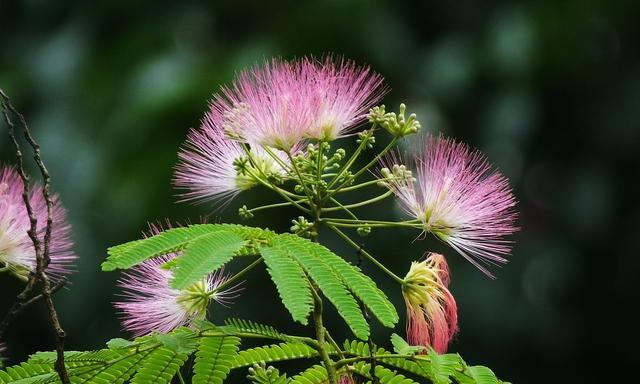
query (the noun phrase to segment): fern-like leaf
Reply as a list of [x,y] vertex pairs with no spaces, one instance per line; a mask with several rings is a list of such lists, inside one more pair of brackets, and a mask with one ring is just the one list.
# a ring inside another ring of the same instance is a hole
[[226,230],[221,230],[202,236],[191,242],[182,255],[177,258],[175,267],[173,270],[173,277],[170,283],[172,288],[179,289],[184,289],[189,287],[210,273],[218,269],[231,260],[236,252],[245,245],[245,241],[234,233]]
[[293,341],[293,337],[282,333],[271,326],[262,324],[247,320],[232,318],[224,320],[226,327],[223,329],[237,333],[247,333],[264,336],[274,340],[289,341]]
[[383,326],[393,328],[399,320],[397,311],[384,292],[379,289],[373,280],[366,275],[356,266],[352,265],[323,246],[317,243],[313,243],[299,237],[296,241],[302,244],[309,249],[310,253],[314,255],[324,263],[330,266],[338,276],[340,276],[343,282],[354,294],[375,316]]
[[[380,365],[376,365],[375,370],[376,377],[379,379],[380,384],[418,384],[417,382],[395,371],[389,369]],[[371,379],[370,373],[371,367],[370,363],[361,362],[357,362],[354,366],[356,373],[368,379]]]
[[133,378],[130,384],[166,384],[170,383],[172,379],[187,359],[189,354],[177,352],[170,348],[166,347],[161,347],[153,351],[146,359]]
[[44,383],[51,380],[55,381],[58,377],[50,364],[27,363],[22,363],[22,364],[6,368],[6,369],[0,372],[0,384],[35,384]]
[[341,316],[347,323],[355,335],[361,339],[367,339],[369,335],[369,326],[363,315],[359,306],[355,299],[347,288],[342,278],[337,275],[332,268],[314,253],[315,247],[314,243],[292,234],[281,234],[274,241],[281,250],[286,250],[290,256],[294,258],[303,268],[317,285],[330,302],[335,306]]
[[213,224],[204,224],[168,229],[154,236],[144,239],[135,241],[112,247],[108,249],[108,258],[102,265],[103,271],[109,271],[117,269],[126,269],[138,264],[148,259],[158,256],[179,251],[183,249],[191,242],[203,236],[209,235],[214,232],[223,230],[224,226]]
[[323,366],[319,365],[314,365],[298,375],[294,376],[291,380],[291,384],[324,384],[328,382],[328,375],[326,370]]
[[194,384],[222,384],[234,364],[240,340],[237,336],[226,336],[206,337],[202,337],[196,356],[193,381]]
[[294,321],[296,321],[304,325],[308,324],[308,316],[312,309],[312,303],[313,301],[309,282],[302,267],[293,259],[289,255],[287,249],[282,247],[276,241],[276,245],[268,247],[260,247],[259,250],[264,260],[272,280],[275,284],[284,305],[291,314]]
[[269,363],[281,361],[305,358],[310,358],[318,356],[317,351],[303,343],[282,343],[258,347],[239,351],[235,358],[232,368],[237,368],[245,366],[250,366],[257,363]]

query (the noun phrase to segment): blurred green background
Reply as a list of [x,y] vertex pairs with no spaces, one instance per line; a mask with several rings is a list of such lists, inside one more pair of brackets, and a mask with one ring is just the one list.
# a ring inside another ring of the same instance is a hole
[[[532,2],[484,1],[261,1],[173,2],[0,0],[0,85],[25,114],[43,148],[54,186],[68,209],[80,262],[70,287],[55,296],[71,349],[99,348],[111,337],[125,337],[112,306],[118,273],[102,273],[99,268],[107,247],[137,238],[149,220],[198,221],[199,216],[212,213],[210,207],[178,204],[170,181],[177,151],[190,127],[197,126],[212,94],[240,68],[273,56],[288,58],[332,52],[367,63],[384,76],[392,89],[384,101],[390,107],[405,101],[429,132],[444,132],[483,150],[510,179],[519,201],[521,230],[509,264],[494,270],[498,280],[488,279],[457,254],[432,240],[411,242],[417,234],[398,231],[376,231],[363,241],[398,274],[405,275],[411,260],[419,258],[425,250],[440,250],[449,256],[453,273],[452,290],[458,301],[462,328],[451,348],[471,363],[489,365],[500,377],[518,383],[563,382],[611,382],[631,374],[632,354],[637,357],[637,320],[626,309],[637,305],[639,216],[637,155],[640,151],[640,96],[639,3],[635,1],[544,1]],[[231,315],[277,324],[293,332],[308,332],[301,326],[293,325],[262,270],[249,276],[244,294],[231,309],[212,307],[213,318],[218,322]],[[18,361],[37,350],[54,348],[42,305],[31,308],[12,324],[6,339],[10,361]],[[256,205],[276,198],[259,190],[240,195],[216,220],[237,222],[238,205]],[[284,210],[254,218],[250,223],[286,231],[296,212]],[[0,308],[7,308],[21,285],[2,275]],[[399,288],[369,265],[366,269],[403,309]],[[322,234],[333,250],[354,261],[354,252],[328,234]],[[371,217],[391,217],[398,212],[392,201],[377,205]],[[0,136],[0,162],[15,161],[5,133]],[[348,335],[343,323],[330,312],[330,323],[340,338]],[[387,341],[389,330],[377,329],[376,337]]]

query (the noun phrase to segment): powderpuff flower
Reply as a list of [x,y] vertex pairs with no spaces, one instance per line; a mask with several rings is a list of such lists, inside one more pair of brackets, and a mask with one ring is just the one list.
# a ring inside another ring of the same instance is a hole
[[[123,327],[133,333],[135,337],[146,335],[153,332],[166,333],[183,326],[189,325],[194,319],[204,319],[207,313],[207,309],[212,299],[223,305],[230,305],[230,300],[236,297],[239,290],[237,286],[216,291],[227,279],[222,269],[209,275],[187,289],[179,290],[171,287],[172,271],[165,266],[178,255],[173,253],[150,259],[126,272],[117,284],[123,289],[123,300],[115,303],[115,307],[121,312]],[[151,232],[158,233],[153,227]]]
[[295,61],[283,61],[275,59],[260,66],[256,66],[239,74],[231,87],[223,87],[221,93],[215,96],[211,106],[212,111],[223,118],[220,124],[227,135],[238,140],[275,148],[289,152],[302,141],[307,138],[329,141],[341,136],[366,119],[369,110],[386,92],[382,78],[367,67],[358,67],[354,62],[346,60],[334,60],[331,56],[322,61],[306,58]]
[[[36,270],[36,255],[33,243],[27,232],[31,227],[29,219],[22,195],[24,185],[16,170],[12,167],[0,166],[0,263],[3,264],[2,269],[6,269],[22,279],[27,279],[30,272]],[[66,212],[57,194],[51,196],[53,203],[51,237],[49,248],[50,263],[45,271],[55,280],[71,272],[72,265],[77,257],[72,250],[73,243],[70,238],[71,229],[65,218]],[[28,198],[34,214],[37,220],[37,236],[43,241],[45,235],[47,223],[47,205],[42,193],[42,187],[36,184],[30,189]]]
[[457,306],[454,298],[448,289],[450,278],[449,270],[444,256],[432,252],[423,262],[413,262],[404,280],[402,291],[407,309],[407,322],[406,329],[408,342],[412,345],[431,346],[437,353],[445,353],[449,343],[458,330],[457,317]]
[[366,119],[369,111],[382,97],[388,89],[383,85],[383,78],[366,67],[359,67],[352,61],[342,59],[338,61],[329,56],[323,62],[304,62],[309,67],[308,72],[312,74],[313,82],[310,91],[311,100],[314,107],[314,118],[307,136],[318,140],[331,141],[339,137],[343,136]]
[[174,183],[178,188],[186,190],[181,196],[186,201],[192,200],[207,201],[218,200],[223,205],[228,202],[240,192],[251,188],[258,184],[255,175],[265,178],[273,177],[282,178],[286,176],[286,170],[282,167],[290,162],[282,151],[272,150],[280,161],[276,160],[259,145],[252,145],[249,151],[253,161],[248,161],[247,156],[241,144],[226,137],[222,129],[222,123],[223,117],[213,109],[205,116],[199,129],[195,129],[190,132],[185,145],[178,155],[180,160],[176,168]]
[[262,67],[256,66],[240,73],[230,87],[223,87],[220,94],[215,96],[211,106],[212,113],[221,116],[221,127],[227,135],[238,140],[289,151],[304,139],[314,118],[312,106],[308,97],[312,74],[308,72],[310,67],[299,62],[287,62],[274,59],[270,62],[266,62]]
[[[518,231],[514,223],[517,213],[513,210],[515,200],[506,178],[492,168],[484,156],[478,151],[471,150],[467,145],[445,138],[428,136],[424,147],[419,148],[416,156],[407,162],[412,177],[393,177],[386,183],[397,196],[404,211],[421,222],[425,232],[430,232],[448,244],[487,275],[492,276],[482,264],[493,264],[507,262],[503,256],[509,254],[512,242],[503,238]],[[393,173],[387,168],[383,168],[380,173],[384,176],[392,175],[404,169],[396,163],[400,157],[392,154],[383,161],[389,167],[393,162]]]

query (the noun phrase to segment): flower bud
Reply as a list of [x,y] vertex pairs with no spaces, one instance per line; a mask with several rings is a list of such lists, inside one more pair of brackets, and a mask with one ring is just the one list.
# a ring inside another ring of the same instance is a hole
[[425,261],[419,262],[413,262],[404,280],[402,291],[407,309],[407,340],[412,345],[431,346],[437,353],[445,353],[450,341],[457,331],[457,306],[454,298],[447,288],[450,281],[449,270],[444,256],[432,252]]

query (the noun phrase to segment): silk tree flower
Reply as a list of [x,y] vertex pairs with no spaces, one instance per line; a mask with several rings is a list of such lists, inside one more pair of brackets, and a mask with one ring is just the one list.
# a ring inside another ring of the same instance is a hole
[[[431,233],[448,244],[487,275],[492,276],[482,264],[494,264],[507,262],[504,256],[510,253],[512,243],[504,237],[516,232],[517,228],[514,224],[516,214],[514,210],[515,200],[507,179],[493,169],[484,156],[478,151],[471,150],[467,145],[440,137],[427,136],[425,145],[417,151],[417,155],[406,162],[414,178],[396,178],[386,183],[398,197],[404,211],[421,222],[425,232]],[[391,154],[382,163],[388,166],[399,161],[401,156]],[[390,172],[387,168],[383,168],[380,173],[387,176]]]
[[215,96],[211,106],[212,110],[224,118],[219,122],[227,135],[237,140],[275,148],[290,152],[305,139],[310,138],[329,141],[341,136],[366,119],[370,108],[386,93],[382,78],[367,67],[358,67],[354,62],[346,60],[336,60],[329,56],[321,62],[312,58],[304,58],[294,61],[273,60],[241,72],[230,87],[223,87],[221,93]]
[[314,80],[311,89],[312,104],[314,108],[314,119],[308,136],[317,140],[331,141],[346,134],[352,129],[367,119],[370,110],[382,97],[388,89],[383,85],[383,78],[366,67],[359,67],[352,61],[343,59],[337,60],[330,56],[321,62],[307,61],[302,64],[310,67],[306,72],[311,73]]
[[310,86],[314,79],[313,67],[305,64],[309,61],[305,59],[298,62],[290,62],[275,59],[260,66],[256,66],[240,73],[230,87],[223,87],[220,94],[216,95],[211,105],[212,112],[223,117],[221,127],[229,137],[242,141],[289,151],[304,139],[314,119],[314,109],[309,96]]
[[444,256],[432,252],[423,262],[413,262],[404,280],[402,291],[407,309],[407,322],[406,329],[408,342],[412,345],[431,346],[437,353],[445,353],[451,340],[458,330],[457,317],[457,307],[455,299],[448,289],[450,278],[449,270]]
[[228,202],[240,192],[254,187],[258,182],[254,175],[264,178],[275,177],[286,177],[286,171],[282,166],[290,163],[288,159],[282,151],[272,150],[281,161],[277,161],[260,146],[256,144],[251,146],[250,151],[253,162],[249,162],[241,144],[226,137],[222,129],[223,116],[213,108],[204,118],[200,127],[191,131],[183,148],[178,154],[180,161],[176,168],[174,183],[178,188],[188,191],[181,195],[183,200],[218,201],[223,205]]
[[[2,268],[11,272],[22,279],[27,279],[30,272],[36,270],[36,255],[33,243],[27,232],[30,230],[31,226],[23,198],[23,181],[13,167],[0,166],[0,263],[3,264]],[[70,238],[71,229],[66,220],[66,212],[57,194],[51,196],[53,203],[51,237],[49,248],[50,263],[45,271],[54,281],[70,273],[74,262],[77,258],[72,249],[73,244]],[[35,184],[27,195],[37,221],[37,236],[43,241],[45,235],[47,223],[47,205],[42,192],[42,186]]]
[[[227,279],[222,269],[210,274],[189,288],[180,290],[169,287],[173,272],[164,265],[175,258],[178,254],[167,254],[148,260],[126,272],[123,277],[119,280],[118,285],[123,289],[122,300],[115,303],[115,307],[121,312],[121,317],[124,328],[132,332],[136,338],[153,332],[166,333],[179,327],[189,325],[194,319],[202,319],[206,317],[209,304],[213,300],[223,305],[229,305],[231,299],[236,297],[239,290],[237,286],[222,290],[216,291]],[[152,234],[160,233],[157,228],[152,227]]]

